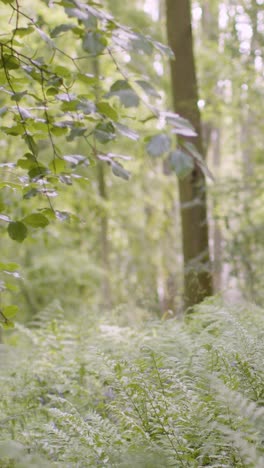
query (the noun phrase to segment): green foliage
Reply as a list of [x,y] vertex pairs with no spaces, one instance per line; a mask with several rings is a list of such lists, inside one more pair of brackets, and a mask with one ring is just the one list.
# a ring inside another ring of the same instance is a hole
[[23,242],[27,235],[27,229],[24,223],[20,222],[21,221],[17,221],[15,222],[10,222],[8,226],[8,233],[11,239],[15,240],[19,242]]
[[[260,171],[260,174],[242,181],[235,177],[226,178],[225,182],[220,181],[214,188],[212,195],[216,201],[216,211],[215,216],[221,224],[225,239],[224,242],[224,260],[229,265],[231,277],[237,281],[241,294],[246,300],[253,301],[261,306],[264,300],[263,289],[263,260],[264,245],[263,232],[264,226],[263,195],[264,191],[263,178]],[[220,208],[220,201],[219,192],[221,192],[222,199]]]
[[0,456],[8,468],[19,462],[34,466],[29,457],[40,457],[44,466],[88,466],[139,467],[172,466],[183,467],[218,466],[252,468],[263,466],[263,368],[262,364],[264,323],[262,310],[249,306],[235,310],[217,302],[207,301],[184,324],[175,319],[159,323],[151,322],[140,328],[121,327],[88,314],[76,316],[74,323],[69,323],[56,303],[37,315],[29,328],[19,325],[10,337],[10,345],[1,347],[2,384],[1,389],[1,439]]
[[117,96],[118,97],[125,108],[134,107],[138,107],[140,101],[138,96],[133,89],[129,83],[125,80],[118,80],[111,86],[110,91],[106,96],[107,97]]
[[194,163],[192,158],[181,150],[177,150],[170,153],[170,161],[171,165],[175,170],[179,178],[183,178],[187,176],[186,175],[190,174],[194,167]]
[[[135,156],[136,149],[125,140],[137,143],[143,133],[148,143],[146,148],[148,155],[167,158],[171,145],[170,131],[181,136],[195,136],[195,132],[186,121],[177,115],[163,111],[165,106],[155,85],[159,84],[150,59],[161,60],[171,58],[171,50],[149,35],[123,25],[98,2],[89,1],[85,3],[74,0],[53,2],[29,0],[21,3],[4,1],[1,7],[1,18],[2,34],[0,42],[1,118],[0,132],[2,145],[8,149],[1,164],[4,174],[1,181],[0,217],[2,233],[20,244],[28,237],[31,243],[42,236],[38,232],[52,227],[56,220],[69,221],[72,217],[69,207],[57,210],[57,197],[65,198],[66,186],[82,185],[83,193],[88,180],[94,180],[92,167],[98,163],[110,166],[111,172],[120,179],[129,180],[132,172],[129,166],[127,152],[118,154],[123,147]],[[138,64],[148,60],[148,68],[137,69]],[[162,135],[156,128],[167,124]],[[2,281],[2,290],[8,289],[7,282]],[[156,166],[161,170],[161,164],[155,161]],[[142,149],[140,157],[145,157]]]
[[170,137],[165,134],[160,134],[153,137],[152,137],[148,143],[146,148],[149,155],[153,157],[158,157],[160,156],[169,150],[171,145],[171,141]]
[[[179,320],[153,322],[153,316],[163,315],[164,319],[180,309],[182,295],[179,205],[175,189],[175,174],[185,178],[197,165],[212,179],[211,175],[191,141],[196,135],[192,126],[178,115],[164,110],[169,93],[167,61],[172,52],[162,44],[162,11],[159,25],[143,12],[143,2],[111,0],[107,2],[66,0],[50,1],[30,0],[17,2],[1,0],[0,78],[1,153],[0,210],[2,242],[0,270],[1,309],[0,326],[7,330],[0,345],[0,466],[6,468],[103,466],[128,468],[197,467],[201,466],[250,468],[263,467],[263,310],[252,305],[232,307],[212,301],[204,304],[184,323]],[[205,136],[218,126],[224,158],[210,192],[215,219],[222,228],[222,265],[225,278],[232,274],[238,293],[263,306],[263,179],[261,175],[263,148],[263,128],[260,102],[263,92],[259,62],[262,49],[258,35],[252,41],[256,52],[241,52],[242,39],[237,38],[238,25],[245,22],[254,25],[253,11],[262,8],[249,1],[243,6],[234,0],[222,1],[193,1],[197,62]],[[208,6],[213,5],[215,23],[229,12],[214,43],[204,38],[198,16]],[[102,259],[102,221],[108,224],[109,269],[106,273]],[[240,167],[235,162],[244,153],[250,160],[251,177],[242,180]],[[107,274],[112,292],[112,312],[105,307],[102,284]],[[106,198],[99,194],[96,163],[104,165]],[[19,321],[27,320],[27,325],[13,324],[17,303],[21,307]],[[255,21],[260,30],[262,11],[258,11]],[[213,139],[208,139],[210,160],[214,148]],[[133,29],[120,24],[129,22]],[[132,183],[124,184],[132,175]]]
[[[106,146],[124,136],[135,140],[139,137],[136,132],[125,125],[128,115],[124,118],[122,108],[139,107],[143,101],[139,90],[143,90],[152,98],[153,104],[159,96],[146,80],[146,74],[142,75],[142,79],[135,79],[127,73],[121,56],[115,48],[118,40],[118,47],[134,53],[151,53],[159,44],[155,41],[129,29],[121,25],[97,3],[90,2],[86,4],[71,0],[65,2],[34,2],[35,12],[42,14],[37,21],[28,15],[27,4],[19,5],[13,2],[5,2],[4,16],[11,18],[3,33],[5,37],[0,42],[0,70],[2,86],[2,118],[0,130],[9,145],[10,137],[16,137],[21,146],[12,165],[12,171],[17,179],[14,188],[22,192],[26,201],[41,193],[52,209],[51,197],[57,193],[70,178],[74,177],[76,165],[66,167],[61,149],[61,144],[83,141],[86,146],[85,152],[88,157],[98,160],[100,153],[100,144]],[[14,213],[10,210],[11,222],[7,231],[12,239],[22,242],[30,231],[21,222],[13,219]],[[42,214],[33,213],[24,218],[27,225],[35,227],[45,227],[49,221],[44,219]],[[128,171],[112,163],[113,174],[127,179]],[[102,60],[109,80],[104,80],[100,75],[98,67],[99,59],[104,54]],[[153,106],[151,114],[159,118],[159,110]],[[108,102],[113,97],[119,98],[121,106],[116,102]],[[2,188],[10,187],[10,182],[3,182]],[[51,21],[48,6],[53,10],[53,19]],[[8,212],[8,204],[3,209]],[[151,50],[146,50],[147,43]]]

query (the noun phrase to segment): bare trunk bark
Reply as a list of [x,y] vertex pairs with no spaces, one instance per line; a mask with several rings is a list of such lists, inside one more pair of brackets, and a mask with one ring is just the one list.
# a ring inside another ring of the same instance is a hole
[[[213,291],[208,240],[207,206],[206,199],[206,185],[204,176],[198,167],[191,174],[179,182],[180,200],[181,206],[182,238],[184,261],[184,300],[186,308],[191,307],[200,302],[206,297],[212,295]],[[201,122],[198,104],[198,91],[193,48],[191,16],[191,6],[189,0],[166,0],[167,26],[168,41],[175,55],[175,60],[171,62],[171,71],[174,107],[175,111],[190,121],[196,130],[197,136],[193,141],[200,153],[204,156],[201,128]]]

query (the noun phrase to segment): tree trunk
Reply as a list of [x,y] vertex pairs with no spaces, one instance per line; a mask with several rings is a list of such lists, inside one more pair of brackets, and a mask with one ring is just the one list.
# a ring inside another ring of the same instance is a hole
[[[210,54],[212,54],[212,45],[214,49],[217,43],[219,47],[219,2],[214,0],[204,0],[202,3],[202,23],[203,37],[206,44],[208,44]],[[207,149],[205,152],[206,157],[209,150],[211,150],[213,170],[217,177],[219,174],[221,166],[221,132],[220,128],[221,122],[221,114],[215,111],[215,115],[206,123],[207,143]],[[220,292],[222,285],[222,233],[220,224],[218,219],[215,218],[211,219],[213,247],[213,270],[214,290]],[[221,90],[216,82],[214,82],[211,89],[209,89],[209,99],[207,99],[207,103],[212,106],[211,97],[217,95],[221,100]],[[214,199],[212,208],[214,214],[217,203]]]
[[[208,229],[206,195],[206,185],[204,176],[197,166],[192,173],[184,179],[179,181],[180,200],[181,206],[182,238],[184,261],[184,300],[186,308],[191,307],[200,302],[206,297],[212,295],[213,291],[208,240]],[[189,0],[166,0],[167,30],[169,44],[175,55],[175,60],[171,62],[171,71],[174,107],[175,111],[190,121],[196,130],[197,136],[193,141],[201,155],[204,155],[201,128],[201,120],[198,105],[198,91],[193,48],[191,17],[191,6]]]
[[[216,216],[213,220],[213,268],[214,288],[217,292],[221,291],[222,285],[222,240],[223,242],[221,226]],[[220,128],[213,128],[211,137],[212,141],[212,157],[213,167],[216,174],[219,174],[221,163],[221,152],[220,145],[221,135]],[[215,199],[213,206],[213,212],[216,209],[217,202]]]
[[[111,275],[110,266],[110,248],[108,230],[108,215],[104,208],[101,214],[100,225],[100,235],[101,257],[101,264],[103,269],[102,288],[102,301],[103,305],[107,308],[111,308],[112,306],[111,290],[110,279]],[[97,174],[97,178],[98,192],[101,198],[105,201],[108,199],[106,181],[105,168],[104,163],[98,160]],[[100,73],[99,64],[99,60],[96,56],[93,61],[93,69],[94,73],[99,83]],[[96,101],[100,100],[99,99],[100,88],[96,88]]]
[[[103,211],[100,222],[101,222],[100,231],[101,242],[100,243],[101,247],[101,251],[102,265],[104,271],[103,274],[102,290],[103,302],[104,306],[111,309],[112,303],[111,297],[110,276],[110,262],[109,257],[110,249],[108,235],[108,214]],[[98,162],[98,173],[97,177],[98,185],[98,189],[100,196],[103,200],[107,200],[107,196],[105,176],[105,168],[102,162]]]

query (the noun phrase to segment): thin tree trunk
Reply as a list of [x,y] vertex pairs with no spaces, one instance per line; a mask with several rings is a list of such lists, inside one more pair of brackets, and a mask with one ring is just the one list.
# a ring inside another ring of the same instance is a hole
[[[204,0],[202,3],[202,27],[204,40],[209,44],[209,50],[213,44],[214,48],[219,43],[219,2],[214,0]],[[214,170],[214,174],[218,175],[221,167],[221,132],[220,128],[221,122],[221,115],[216,113],[215,118],[211,118],[206,124],[207,142],[205,154],[207,156],[208,149],[211,149],[213,170]],[[213,250],[213,278],[215,291],[220,291],[222,284],[222,233],[220,224],[217,218],[215,217],[211,220],[212,226]],[[213,88],[210,91],[210,95],[218,95],[220,99],[221,91],[217,84],[213,84]],[[212,209],[214,213],[217,202],[214,200]]]
[[[213,267],[213,271],[214,285],[215,291],[220,291],[222,286],[222,232],[220,224],[216,216],[213,220],[213,259],[214,264]],[[216,174],[219,173],[221,162],[220,136],[221,134],[219,128],[213,128],[211,137],[212,141],[212,153],[213,167]],[[217,203],[215,200],[213,208],[215,212],[215,206]]]
[[[110,262],[109,257],[110,251],[108,231],[108,215],[104,210],[101,215],[101,219],[100,234],[101,241],[100,243],[101,247],[102,265],[104,271],[103,274],[102,292],[103,298],[103,302],[106,307],[111,307],[112,303],[111,297],[110,276]],[[98,190],[100,195],[103,200],[107,200],[107,193],[105,177],[105,168],[102,162],[98,162],[98,167],[97,177],[98,185]]]
[[[176,314],[176,297],[178,286],[178,280],[174,272],[171,271],[170,256],[168,253],[168,246],[171,246],[170,229],[168,228],[164,233],[164,238],[161,244],[161,259],[160,272],[157,272],[157,289],[160,305],[160,309],[163,317],[170,316],[171,313]],[[157,4],[158,12],[158,18],[157,22],[161,24],[165,17],[164,0],[158,0]],[[176,219],[176,205],[174,201],[171,211],[169,213],[164,205],[164,217]],[[164,160],[163,163],[163,171],[165,175],[170,175],[172,171],[168,161]],[[165,41],[164,36],[163,39]]]
[[[108,215],[103,208],[101,215],[100,224],[100,235],[101,257],[103,271],[102,288],[102,296],[104,306],[108,308],[112,306],[111,292],[110,279],[110,258],[109,260],[110,252],[109,238],[108,231]],[[101,198],[105,201],[108,199],[106,182],[105,169],[104,164],[100,161],[98,161],[97,172],[97,179],[98,191]],[[97,57],[93,61],[93,66],[94,74],[99,81],[100,74],[99,65],[99,61]],[[99,88],[96,91],[96,102],[99,98]]]
[[[212,295],[213,291],[208,240],[208,229],[206,195],[206,185],[204,176],[197,166],[191,174],[184,179],[179,181],[180,200],[181,206],[182,238],[184,261],[184,295],[185,307],[190,307],[200,302],[206,297]],[[171,62],[171,71],[174,107],[175,111],[190,121],[196,130],[197,136],[193,141],[200,153],[204,156],[201,128],[201,122],[198,104],[198,90],[194,58],[191,19],[191,6],[189,0],[166,0],[167,26],[168,41],[175,55],[175,60]]]
[[[241,147],[242,165],[244,184],[245,189],[248,189],[249,185],[249,179],[253,177],[253,167],[251,158],[252,148],[252,144],[250,134],[252,130],[252,126],[251,117],[247,108],[243,116],[242,112],[241,133]],[[245,107],[247,106],[245,103]]]

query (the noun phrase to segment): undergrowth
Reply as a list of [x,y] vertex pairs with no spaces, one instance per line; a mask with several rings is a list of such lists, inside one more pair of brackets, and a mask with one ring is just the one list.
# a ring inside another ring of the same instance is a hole
[[199,307],[184,323],[174,319],[163,322],[149,322],[139,328],[112,325],[110,318],[102,320],[93,316],[76,315],[74,323],[67,321],[59,307],[55,303],[38,315],[28,327],[19,325],[9,338],[9,343],[0,347],[1,369],[0,396],[0,468],[35,467],[114,467],[120,468],[191,467],[235,467],[260,468],[264,466],[264,377],[263,373],[264,329],[263,311],[255,306],[230,307],[211,299]]

